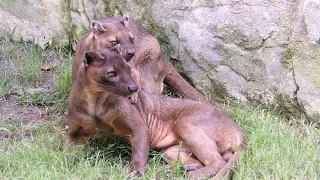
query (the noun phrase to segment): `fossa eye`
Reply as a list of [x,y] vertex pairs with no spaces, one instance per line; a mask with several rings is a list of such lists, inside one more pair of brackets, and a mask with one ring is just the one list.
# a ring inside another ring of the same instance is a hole
[[118,45],[118,41],[113,41],[111,42],[112,46],[114,46]]
[[116,72],[112,71],[113,72],[109,72],[106,74],[110,77],[116,77],[117,73],[116,75]]

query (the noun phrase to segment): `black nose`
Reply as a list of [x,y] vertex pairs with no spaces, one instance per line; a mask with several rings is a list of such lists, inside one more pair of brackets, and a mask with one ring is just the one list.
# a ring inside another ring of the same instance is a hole
[[139,88],[137,84],[135,83],[128,86],[128,88],[129,92],[132,93],[137,92],[138,88]]
[[127,52],[127,56],[132,57],[135,55],[135,50],[131,49],[133,50],[128,50]]

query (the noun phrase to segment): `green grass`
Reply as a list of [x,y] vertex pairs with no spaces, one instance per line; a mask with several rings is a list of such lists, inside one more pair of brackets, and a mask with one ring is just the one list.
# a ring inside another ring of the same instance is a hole
[[320,136],[320,131],[311,125],[307,125],[292,119],[290,125],[283,119],[276,116],[272,113],[259,108],[253,109],[240,105],[230,113],[232,118],[236,120],[245,131],[249,140],[249,146],[238,165],[239,167],[235,177],[238,179],[320,179],[320,148],[319,144]]
[[[81,150],[70,152],[66,152],[62,149],[65,137],[65,134],[62,130],[61,123],[55,122],[21,128],[21,133],[9,127],[12,137],[29,132],[27,137],[13,138],[8,138],[11,140],[0,141],[1,148],[0,149],[1,154],[0,161],[0,179],[9,179],[13,178],[20,179],[105,179],[105,177],[112,179],[127,179],[130,156],[130,146],[119,138],[107,139],[103,141],[92,141]],[[164,164],[159,167],[159,162],[162,163],[161,156],[158,152],[152,152],[153,157],[150,161],[150,171],[146,174],[144,178],[153,178],[155,173],[159,176],[165,177],[165,176],[170,167]],[[179,171],[173,171],[177,178],[182,175],[179,167]]]
[[[71,88],[71,73],[73,58],[73,54],[66,52],[61,46],[46,50],[41,49],[40,47],[26,42],[14,43],[7,39],[0,39],[0,49],[3,66],[2,64],[3,69],[0,68],[0,99],[3,99],[11,93],[18,93],[21,97],[20,99],[22,103],[30,103],[39,106],[55,105],[58,109],[63,110],[67,107],[68,96]],[[50,73],[54,81],[50,89],[37,93],[29,93],[34,89],[41,88],[45,82],[42,76],[44,72],[41,70],[41,66],[50,53],[56,55],[56,62],[57,67],[46,73]]]
[[[13,179],[11,178],[24,179],[103,179],[107,177],[110,179],[128,179],[128,168],[130,161],[130,146],[119,138],[111,138],[100,141],[92,141],[86,145],[83,149],[72,152],[64,152],[63,147],[65,136],[61,119],[53,122],[26,126],[22,126],[14,121],[7,121],[0,125],[10,131],[10,138],[0,141],[0,179]],[[247,150],[243,152],[236,171],[235,179],[320,179],[320,164],[319,131],[311,126],[301,124],[294,128],[288,125],[280,119],[272,114],[261,109],[239,105],[229,112],[233,118],[236,119],[247,134],[249,141],[249,146]],[[161,153],[152,151],[149,161],[149,170],[142,179],[154,179],[158,178],[165,179],[167,174],[170,174],[170,179],[185,179],[185,171],[179,163],[172,165],[166,164],[161,158]]]
[[57,75],[57,83],[56,90],[58,93],[58,97],[61,101],[60,100],[60,105],[62,108],[66,108],[68,102],[67,102],[71,88],[72,82],[72,68],[73,56],[71,56],[70,54],[66,57],[68,58],[63,58],[61,65],[62,69],[61,67],[60,70]]
[[13,88],[14,84],[12,82],[14,78],[12,76],[8,75],[2,75],[4,76],[0,76],[0,99],[4,98]]
[[27,49],[25,50],[29,52],[25,54],[27,54],[19,63],[19,65],[17,70],[17,74],[21,76],[23,81],[37,83],[42,80],[41,79],[40,77],[42,72],[41,73],[40,68],[42,64],[44,56],[43,55],[43,50],[39,47],[37,46],[33,47],[29,45],[26,45]]
[[52,105],[54,104],[57,109],[61,110],[65,110],[67,106],[69,93],[70,93],[72,81],[72,68],[73,56],[70,54],[65,54],[59,57],[59,59],[60,59],[57,70],[56,68],[52,74],[52,75],[55,80],[53,87],[48,91],[50,92],[43,92],[35,94],[32,94],[23,88],[22,89],[22,95],[21,100],[25,103],[31,103],[40,106]]
[[[63,151],[63,145],[67,135],[64,129],[65,117],[63,113],[66,109],[68,96],[71,86],[71,77],[72,55],[64,52],[59,48],[46,50],[42,50],[32,44],[24,43],[11,43],[5,40],[0,40],[0,50],[4,59],[6,67],[1,73],[0,80],[0,101],[6,98],[10,93],[18,92],[19,103],[26,108],[31,104],[44,111],[43,120],[36,123],[22,124],[18,115],[0,115],[0,179],[103,179],[133,179],[129,175],[129,169],[131,153],[130,145],[122,139],[115,137],[107,138],[103,140],[92,140],[82,149],[70,152]],[[272,112],[260,108],[247,105],[233,104],[228,112],[233,119],[239,123],[246,133],[249,141],[248,149],[242,153],[234,178],[239,180],[246,179],[320,179],[320,131],[313,126],[305,124],[299,120],[286,121]],[[149,169],[141,179],[185,179],[186,173],[183,167],[178,162],[172,165],[164,163],[161,152],[151,151],[148,163]],[[54,82],[52,86],[48,91],[34,94],[28,92],[29,88],[37,88],[43,85],[42,73],[39,68],[45,58],[52,52],[57,54],[57,68],[51,71]],[[53,113],[58,113],[52,118],[48,117]]]
[[2,57],[5,62],[3,69],[5,73],[1,75],[7,76],[11,75],[15,76],[15,80],[18,81],[17,84],[25,86],[38,86],[41,81],[41,77],[40,79],[41,73],[40,68],[44,58],[43,51],[41,48],[32,44],[23,42],[17,43],[13,43],[9,41],[11,40],[5,39],[0,39],[0,49],[2,53]]

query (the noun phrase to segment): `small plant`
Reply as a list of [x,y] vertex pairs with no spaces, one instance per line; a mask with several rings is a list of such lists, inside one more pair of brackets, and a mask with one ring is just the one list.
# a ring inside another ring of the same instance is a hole
[[62,60],[60,71],[57,74],[57,83],[56,90],[58,93],[58,97],[61,103],[61,106],[65,109],[67,105],[70,92],[72,84],[72,70],[73,56],[69,54],[67,57]]
[[62,66],[62,70],[58,73],[57,78],[57,89],[59,93],[60,97],[64,98],[68,97],[71,89],[72,81],[72,58],[64,60],[63,61]]
[[236,120],[245,131],[249,141],[248,149],[244,153],[241,160],[238,164],[239,167],[235,176],[236,179],[319,179],[320,171],[320,148],[317,141],[320,136],[320,131],[312,125],[307,125],[300,121],[292,120],[292,124],[300,123],[295,128],[287,124],[285,120],[274,114],[261,108],[255,108],[244,105],[237,105],[230,113],[232,117]]
[[35,83],[37,83],[41,82],[41,77],[40,79],[41,73],[42,73],[40,68],[42,64],[44,58],[43,55],[43,50],[38,46],[30,47],[27,45],[25,46],[29,49],[29,53],[21,59],[20,59],[18,71],[18,76],[22,77],[23,81],[27,81]]
[[1,99],[8,95],[12,90],[14,86],[13,82],[14,78],[10,75],[2,75],[4,76],[0,76],[0,99]]
[[34,94],[33,94],[29,92],[24,88],[21,89],[23,90],[19,93],[21,94],[20,101],[23,103],[27,104],[31,104],[42,107],[43,106],[47,106],[52,105],[56,103],[55,93],[51,91],[38,93]]

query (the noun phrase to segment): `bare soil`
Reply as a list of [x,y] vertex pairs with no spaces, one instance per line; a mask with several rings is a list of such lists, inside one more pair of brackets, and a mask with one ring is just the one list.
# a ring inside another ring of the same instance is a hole
[[[56,121],[60,121],[66,118],[64,112],[58,111],[54,105],[38,105],[27,102],[22,101],[22,97],[21,86],[28,85],[28,87],[24,87],[28,93],[34,94],[41,93],[49,93],[54,87],[54,82],[55,84],[53,73],[50,69],[49,71],[42,71],[40,79],[40,85],[39,83],[34,87],[28,82],[23,82],[18,78],[17,82],[14,82],[15,89],[4,96],[6,97],[0,97],[0,139],[7,138],[9,137],[9,130],[2,126],[1,125],[9,123],[12,124],[18,124],[18,127],[29,125],[33,125],[39,123],[46,123]],[[4,59],[3,52],[0,46],[0,76],[5,76],[15,71],[14,63]],[[43,65],[51,65],[55,63],[58,58],[56,54],[51,53],[43,60]],[[24,135],[20,134],[20,136],[28,136],[28,132],[23,134]],[[39,71],[41,71],[41,67],[39,67]]]

